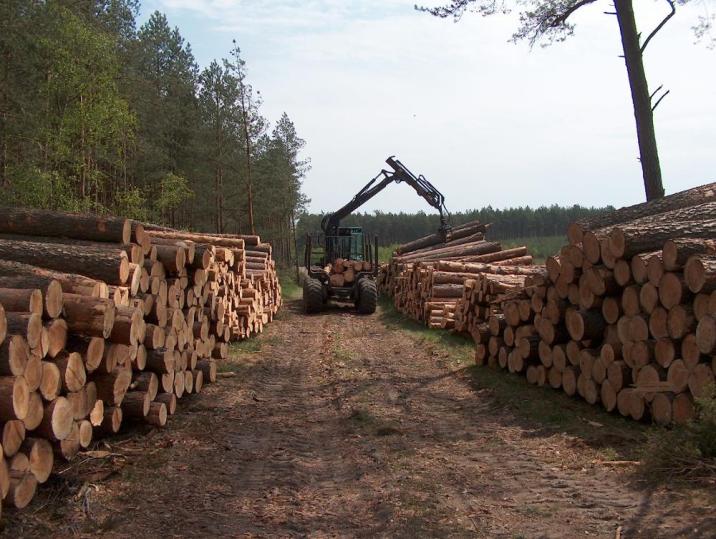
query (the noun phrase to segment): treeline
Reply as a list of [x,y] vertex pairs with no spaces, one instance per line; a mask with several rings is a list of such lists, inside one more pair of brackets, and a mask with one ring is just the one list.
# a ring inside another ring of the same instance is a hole
[[261,95],[248,81],[246,65],[236,44],[226,57],[201,69],[178,28],[172,28],[163,13],[155,12],[138,28],[139,0],[1,0],[0,31],[0,204],[117,214],[183,228],[222,232],[255,233],[275,242],[278,255],[290,249],[294,216],[306,206],[300,185],[309,163],[298,156],[304,144],[286,113],[273,126],[261,113]]
[[[523,207],[496,209],[489,206],[481,209],[455,213],[450,216],[452,224],[457,225],[476,220],[492,224],[488,234],[489,239],[504,239],[562,235],[566,234],[567,225],[572,221],[612,209],[612,207],[598,208],[578,206],[564,207],[553,205],[535,208]],[[436,231],[440,225],[438,215],[421,212],[411,214],[407,213],[394,213],[376,212],[371,214],[365,213],[356,213],[343,220],[341,226],[361,226],[367,234],[378,235],[380,244],[385,245],[405,243]],[[320,231],[321,214],[303,214],[299,220],[297,232],[301,237],[313,231]]]

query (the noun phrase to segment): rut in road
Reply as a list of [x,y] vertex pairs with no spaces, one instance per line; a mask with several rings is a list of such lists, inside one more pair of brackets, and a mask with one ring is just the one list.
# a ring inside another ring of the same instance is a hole
[[462,367],[433,345],[399,329],[386,327],[381,313],[364,318],[338,308],[310,318],[301,314],[299,303],[291,304],[261,338],[261,351],[242,354],[235,375],[220,380],[173,419],[169,428],[146,438],[130,439],[123,448],[130,461],[117,478],[100,482],[84,499],[49,529],[26,527],[25,534],[93,534],[100,530],[108,536],[199,536],[506,537],[614,537],[620,526],[624,537],[653,537],[656,533],[704,537],[713,521],[699,524],[664,495],[634,489],[618,471],[590,464],[593,454],[570,437],[521,424],[511,413],[496,408],[488,390],[476,391]]

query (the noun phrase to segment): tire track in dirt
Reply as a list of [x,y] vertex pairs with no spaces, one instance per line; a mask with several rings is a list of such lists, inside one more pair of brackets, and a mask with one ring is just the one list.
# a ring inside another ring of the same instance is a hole
[[[400,330],[389,330],[378,315],[364,318],[338,308],[319,316],[305,317],[293,303],[261,338],[261,351],[244,355],[237,374],[207,388],[206,393],[179,404],[187,410],[173,418],[168,429],[114,443],[113,451],[124,452],[127,464],[117,475],[93,483],[81,498],[66,494],[22,521],[12,520],[6,534],[32,536],[182,537],[186,536],[307,537],[614,537],[620,525],[624,537],[707,537],[714,524],[705,506],[701,515],[682,510],[689,505],[666,494],[637,490],[619,472],[588,464],[588,453],[558,434],[543,434],[517,421],[508,411],[496,409],[488,393],[474,389],[462,371],[451,369],[449,359]],[[86,477],[75,481],[87,485]]]

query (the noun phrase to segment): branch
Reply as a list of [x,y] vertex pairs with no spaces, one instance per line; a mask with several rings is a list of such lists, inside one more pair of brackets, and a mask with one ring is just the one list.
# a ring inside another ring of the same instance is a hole
[[643,54],[649,42],[662,28],[668,21],[672,17],[673,17],[676,11],[675,5],[673,0],[666,0],[670,7],[671,7],[671,11],[660,23],[651,33],[646,39],[640,49],[641,53]]
[[650,100],[663,88],[663,84],[662,84],[655,90],[654,90],[650,96]]
[[577,10],[585,5],[590,4],[595,2],[597,0],[580,0],[566,10],[559,16],[552,21],[549,26],[554,27],[560,26],[565,23],[568,18]]
[[667,90],[657,101],[652,107],[652,112],[654,112],[654,111],[659,104],[670,92],[670,90]]

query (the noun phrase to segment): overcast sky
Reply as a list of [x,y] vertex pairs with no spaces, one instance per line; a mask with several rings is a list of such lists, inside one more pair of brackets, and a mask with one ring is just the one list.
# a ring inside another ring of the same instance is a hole
[[[251,81],[264,97],[263,113],[274,122],[286,111],[307,143],[305,154],[313,163],[304,185],[312,211],[333,210],[344,204],[384,166],[385,157],[394,154],[416,174],[424,174],[445,196],[448,209],[455,211],[491,205],[495,207],[560,204],[625,205],[644,200],[632,108],[616,18],[602,13],[611,6],[606,0],[581,9],[575,14],[576,34],[566,42],[543,48],[507,42],[516,26],[515,17],[466,14],[458,24],[414,11],[415,0],[154,0],[143,2],[142,19],[158,8],[191,44],[200,66],[227,55],[234,37],[243,51]],[[651,90],[662,84],[672,92],[658,107],[655,120],[666,193],[716,180],[716,52],[696,42],[691,28],[704,7],[683,7],[650,44],[644,57]],[[430,210],[406,185],[389,187],[361,209],[391,211]],[[645,35],[668,12],[663,1],[635,0],[640,28]]]

